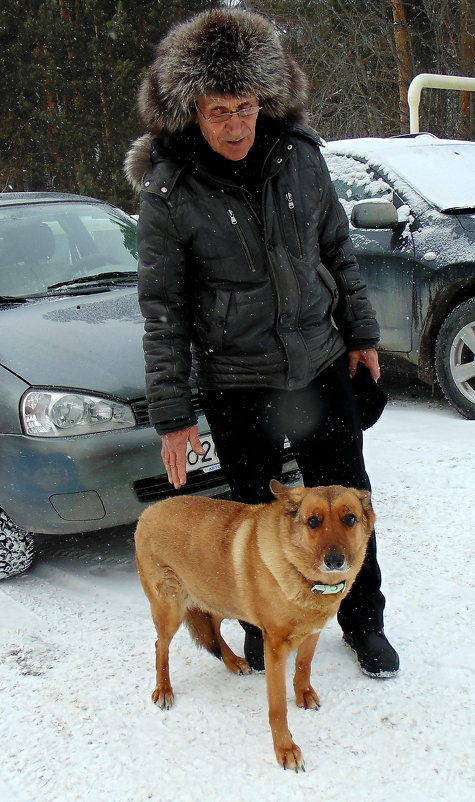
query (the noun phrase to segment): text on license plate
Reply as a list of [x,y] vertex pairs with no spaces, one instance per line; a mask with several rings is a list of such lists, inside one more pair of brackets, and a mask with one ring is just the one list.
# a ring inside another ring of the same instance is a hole
[[207,434],[199,437],[205,452],[204,455],[196,454],[191,448],[189,443],[186,457],[187,463],[187,471],[189,472],[201,469],[205,472],[213,471],[219,469],[220,465],[213,440],[210,434]]

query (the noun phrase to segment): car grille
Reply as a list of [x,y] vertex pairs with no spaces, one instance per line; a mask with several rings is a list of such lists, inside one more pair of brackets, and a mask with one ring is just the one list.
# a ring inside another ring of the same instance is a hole
[[178,495],[198,493],[201,492],[205,494],[212,490],[225,493],[228,488],[225,482],[223,474],[221,470],[217,470],[206,473],[201,471],[195,471],[187,475],[186,485],[184,490],[176,490],[168,481],[167,476],[162,476],[152,477],[134,482],[134,490],[139,500],[144,503],[151,503],[167,497]]
[[[150,425],[149,410],[149,406],[147,400],[144,398],[131,402],[131,406],[136,420],[137,425],[141,426],[144,425]],[[192,405],[195,412],[198,415],[203,414],[197,396],[192,396]]]
[[131,405],[135,418],[137,425],[150,425],[150,422],[148,408],[149,410],[147,399],[142,399],[132,402]]

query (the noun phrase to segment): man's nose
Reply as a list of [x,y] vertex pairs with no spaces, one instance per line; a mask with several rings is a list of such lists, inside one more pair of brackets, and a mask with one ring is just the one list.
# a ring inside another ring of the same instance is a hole
[[239,115],[235,113],[231,117],[227,122],[227,128],[232,131],[240,131],[242,127],[242,119]]

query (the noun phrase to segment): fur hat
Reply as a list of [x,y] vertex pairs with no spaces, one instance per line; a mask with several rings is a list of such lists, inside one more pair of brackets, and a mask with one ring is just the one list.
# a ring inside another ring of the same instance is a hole
[[263,108],[263,113],[275,118],[303,121],[307,94],[307,79],[292,57],[284,53],[278,33],[270,21],[257,13],[239,10],[218,9],[196,15],[188,21],[174,25],[156,49],[156,57],[145,77],[139,92],[139,109],[141,118],[148,131],[154,134],[165,133],[175,134],[181,132],[195,120],[195,102],[200,95],[211,93],[236,95],[255,94]]

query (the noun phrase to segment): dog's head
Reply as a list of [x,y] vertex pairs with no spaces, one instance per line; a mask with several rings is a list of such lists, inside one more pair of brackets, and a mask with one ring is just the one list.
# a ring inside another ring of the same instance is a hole
[[370,536],[374,528],[375,516],[372,508],[370,493],[366,491],[334,485],[309,488],[301,487],[290,488],[273,479],[270,484],[271,489],[281,507],[285,522],[285,539],[283,547],[290,561],[310,580],[319,580],[323,583],[331,584],[354,578],[362,565]]

